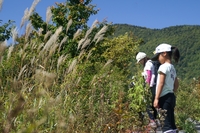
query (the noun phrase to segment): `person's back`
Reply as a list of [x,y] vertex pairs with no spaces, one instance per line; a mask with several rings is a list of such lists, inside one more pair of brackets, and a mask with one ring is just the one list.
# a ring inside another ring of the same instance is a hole
[[[154,121],[156,117],[157,113],[156,109],[152,106],[155,95],[155,87],[156,89],[155,78],[156,76],[155,75],[156,71],[155,73],[155,68],[153,62],[148,58],[144,52],[140,52],[138,53],[137,53],[136,57],[137,63],[140,63],[144,67],[142,75],[143,75],[145,84],[148,85],[150,90],[151,90],[152,98],[151,104],[150,107],[147,108],[147,112],[149,116],[150,120],[150,126],[156,126],[156,123]],[[150,110],[152,109],[154,113],[152,114]]]

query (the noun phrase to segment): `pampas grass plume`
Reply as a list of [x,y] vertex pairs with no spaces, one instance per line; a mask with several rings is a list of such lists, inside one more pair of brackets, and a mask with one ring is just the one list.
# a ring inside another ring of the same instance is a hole
[[11,56],[11,54],[14,48],[14,45],[13,45],[9,47],[8,52],[7,59],[8,61]]
[[3,0],[0,0],[0,12],[2,7],[3,3]]
[[52,16],[51,7],[48,7],[46,13],[46,23],[48,24],[50,21]]
[[77,63],[77,59],[74,59],[70,65],[68,69],[68,73],[70,73],[75,67]]

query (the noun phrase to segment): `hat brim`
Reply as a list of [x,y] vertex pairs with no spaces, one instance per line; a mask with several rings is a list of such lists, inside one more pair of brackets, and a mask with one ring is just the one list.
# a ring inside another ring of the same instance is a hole
[[151,59],[153,61],[158,61],[159,53],[158,53],[154,55]]

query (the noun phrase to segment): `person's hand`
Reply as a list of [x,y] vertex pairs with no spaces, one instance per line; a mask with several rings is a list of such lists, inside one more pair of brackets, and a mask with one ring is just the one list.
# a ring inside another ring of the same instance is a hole
[[155,98],[154,101],[154,105],[152,105],[156,108],[159,108],[158,101],[159,103],[159,99]]

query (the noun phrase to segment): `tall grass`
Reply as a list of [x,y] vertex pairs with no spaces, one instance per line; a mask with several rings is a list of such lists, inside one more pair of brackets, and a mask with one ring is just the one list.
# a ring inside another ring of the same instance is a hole
[[[0,124],[0,129],[2,133],[15,132],[21,133],[24,132],[28,133],[37,132],[94,132],[118,132],[130,125],[125,125],[125,120],[121,111],[124,105],[123,98],[125,94],[124,89],[127,84],[126,80],[128,76],[123,76],[123,70],[113,64],[114,60],[105,57],[104,61],[93,61],[98,54],[94,50],[100,50],[102,44],[103,46],[102,40],[108,28],[105,26],[97,32],[94,38],[90,38],[90,34],[93,34],[93,29],[97,28],[97,21],[95,21],[90,29],[89,28],[84,37],[77,40],[77,47],[81,54],[74,58],[69,57],[67,53],[60,52],[61,45],[68,45],[68,38],[66,37],[59,43],[58,38],[62,31],[62,27],[59,27],[53,34],[48,30],[44,38],[44,42],[37,38],[31,38],[30,36],[34,29],[32,29],[31,23],[27,23],[25,32],[21,39],[25,39],[24,43],[14,45],[17,37],[17,30],[13,28],[13,45],[6,48],[4,42],[0,44],[1,48],[0,82],[1,92],[0,107],[1,111]],[[25,11],[25,15],[22,20],[21,26],[23,26],[27,20],[35,6],[40,1],[34,1],[33,5],[30,9]],[[131,39],[126,36],[126,38],[121,37],[117,39],[125,40],[132,48],[137,47]],[[81,34],[80,29],[74,35],[74,41]],[[92,46],[96,49],[88,50],[92,42],[97,44]],[[67,32],[73,22],[74,21],[69,21]],[[40,29],[36,34],[41,35]],[[49,22],[50,18],[46,20]],[[107,43],[113,43],[111,41]]]

